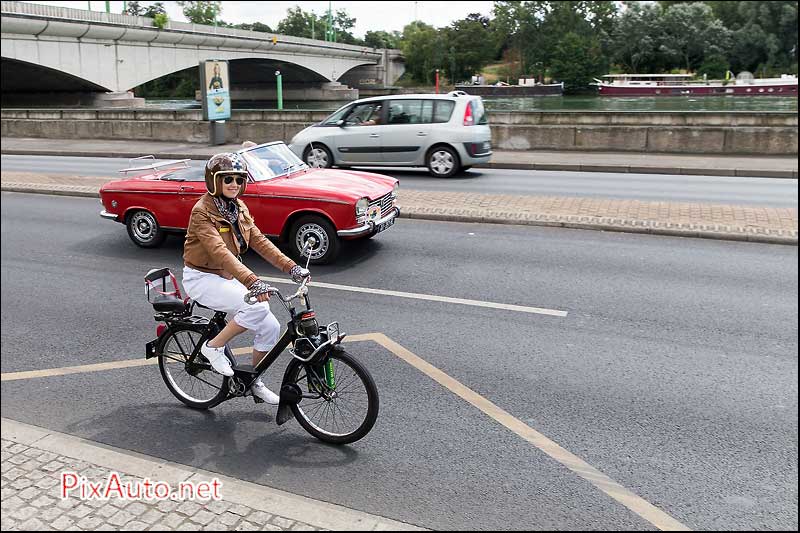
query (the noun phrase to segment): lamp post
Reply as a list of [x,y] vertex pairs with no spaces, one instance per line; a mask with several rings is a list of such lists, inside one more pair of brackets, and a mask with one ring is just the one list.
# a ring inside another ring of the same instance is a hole
[[435,72],[435,90],[436,94],[439,94],[439,69],[436,69]]
[[282,76],[279,70],[275,72],[277,83],[277,102],[278,110],[283,110],[283,106],[282,83]]

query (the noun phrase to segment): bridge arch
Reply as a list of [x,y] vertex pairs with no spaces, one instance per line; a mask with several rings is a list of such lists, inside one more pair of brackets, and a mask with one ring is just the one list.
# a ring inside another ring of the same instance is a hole
[[9,58],[3,57],[0,60],[0,75],[3,80],[3,92],[24,93],[51,92],[108,92],[109,88],[71,73],[47,66]]

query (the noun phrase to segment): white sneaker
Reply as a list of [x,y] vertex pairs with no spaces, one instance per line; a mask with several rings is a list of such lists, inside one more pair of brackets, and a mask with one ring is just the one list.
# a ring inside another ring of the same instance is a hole
[[211,347],[204,343],[201,349],[202,356],[205,356],[215,371],[225,376],[234,376],[234,372],[231,367],[230,362],[224,352],[224,347],[217,348]]
[[261,399],[265,402],[272,405],[278,405],[280,400],[279,396],[266,387],[261,380],[257,380],[251,387],[251,390],[254,395]]

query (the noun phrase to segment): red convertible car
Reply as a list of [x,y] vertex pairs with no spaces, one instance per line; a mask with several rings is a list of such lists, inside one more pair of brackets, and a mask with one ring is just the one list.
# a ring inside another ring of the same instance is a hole
[[[316,264],[329,263],[337,257],[342,239],[369,238],[393,225],[400,211],[395,205],[399,181],[393,178],[372,173],[307,167],[283,142],[273,142],[239,150],[248,163],[250,178],[243,198],[262,233],[279,242],[288,242],[292,254],[297,256],[307,240],[313,236],[317,242],[311,251],[311,263]],[[100,187],[100,196],[104,209],[100,216],[126,225],[130,237],[136,245],[147,248],[160,246],[168,232],[186,231],[192,208],[201,195],[206,193],[203,168],[190,168],[187,160],[136,166],[119,172],[138,172],[143,174],[133,178],[109,182]]]

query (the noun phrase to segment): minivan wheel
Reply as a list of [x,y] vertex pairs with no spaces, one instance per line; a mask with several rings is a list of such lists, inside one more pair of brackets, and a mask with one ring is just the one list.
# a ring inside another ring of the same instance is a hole
[[318,144],[307,147],[304,153],[303,160],[309,167],[316,168],[331,168],[333,164],[333,158],[331,152],[323,145]]
[[449,178],[458,172],[460,165],[459,158],[456,152],[451,148],[444,146],[433,148],[429,153],[427,159],[427,166],[431,174],[436,177],[445,178]]

